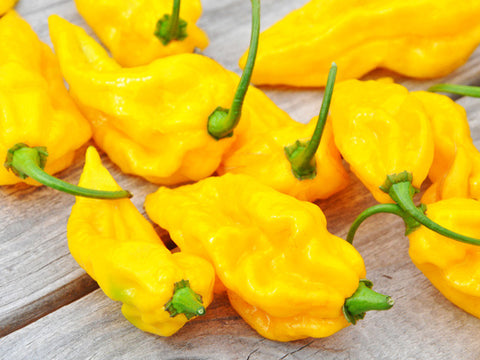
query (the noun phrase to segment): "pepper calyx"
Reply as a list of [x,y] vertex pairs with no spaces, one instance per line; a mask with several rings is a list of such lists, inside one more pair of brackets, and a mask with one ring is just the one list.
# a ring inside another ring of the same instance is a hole
[[174,317],[180,314],[184,314],[188,320],[196,316],[202,316],[206,313],[205,309],[201,295],[197,294],[191,289],[190,284],[188,280],[182,280],[175,283],[172,297],[164,306],[165,310],[170,313],[170,317]]
[[33,158],[35,162],[39,168],[44,169],[47,161],[48,153],[46,147],[42,146],[35,147],[31,148],[27,144],[23,143],[18,143],[9,149],[8,149],[4,165],[6,169],[11,171],[17,176],[22,179],[25,179],[29,177],[26,173],[22,171],[14,165],[14,155],[16,151],[25,148],[31,149],[33,154]]
[[172,26],[171,15],[165,14],[162,18],[157,21],[156,28],[154,35],[161,41],[164,46],[167,46],[170,42],[174,40],[181,41],[188,37],[187,28],[188,23],[185,20],[181,19],[178,20],[178,25],[176,26],[176,30],[171,30]]
[[229,113],[229,109],[225,108],[219,106],[212,112],[208,118],[207,131],[214,139],[219,140],[223,138],[229,137],[233,136],[233,129],[225,128],[225,123],[228,117]]
[[180,0],[174,0],[173,4],[172,15],[165,14],[162,18],[158,20],[154,34],[161,41],[164,46],[167,46],[172,40],[176,40],[180,41],[185,39],[188,36],[187,31],[187,22],[184,20],[179,18],[180,8]]
[[291,164],[292,171],[295,177],[299,180],[313,179],[317,176],[316,161],[315,157],[311,157],[308,162],[305,162],[304,156],[302,155],[307,148],[310,141],[303,141],[297,140],[295,143],[284,147],[284,151],[287,158]]
[[[387,175],[387,176],[384,182],[379,188],[384,192],[388,194],[389,194],[391,187],[395,184],[403,182],[407,182],[412,183],[413,179],[413,177],[412,173],[407,171],[403,171],[403,172],[397,174],[393,174]],[[420,190],[416,189],[412,186],[412,188],[414,192],[412,196]]]
[[364,279],[359,280],[359,286],[353,295],[346,299],[342,309],[344,315],[348,322],[355,325],[357,321],[364,318],[367,311],[374,310],[389,310],[394,304],[394,300],[389,296],[378,293],[372,290],[373,284],[370,280]]

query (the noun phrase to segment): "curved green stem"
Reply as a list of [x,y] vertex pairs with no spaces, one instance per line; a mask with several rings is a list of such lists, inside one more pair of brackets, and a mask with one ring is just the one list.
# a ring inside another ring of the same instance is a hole
[[258,43],[260,31],[260,0],[251,0],[252,6],[252,25],[250,45],[246,64],[241,77],[230,109],[226,109],[221,107],[216,108],[209,117],[207,127],[208,133],[217,140],[227,137],[232,136],[234,128],[236,127],[240,119],[244,100],[249,86],[254,66],[258,48]]
[[42,184],[57,190],[62,191],[77,196],[101,199],[113,199],[128,198],[132,197],[131,193],[125,190],[117,191],[105,191],[88,189],[67,183],[48,174],[43,170],[48,154],[45,147],[36,147],[32,148],[20,143],[9,149],[4,166],[22,179],[30,177]]
[[337,69],[337,65],[332,63],[329,73],[322,103],[318,118],[317,124],[311,139],[305,142],[298,140],[293,144],[285,147],[285,154],[291,164],[293,174],[298,180],[313,179],[316,175],[316,167],[315,154],[320,144],[323,132],[327,119],[329,109],[333,92]]
[[372,310],[388,310],[394,305],[394,301],[391,297],[376,292],[371,289],[373,285],[371,281],[364,279],[365,280],[360,280],[358,288],[352,296],[346,299],[343,308],[343,313],[349,323],[356,324],[357,320],[364,318],[366,312]]
[[429,229],[449,238],[472,245],[480,246],[480,239],[477,239],[462,235],[443,227],[430,219],[416,207],[409,193],[412,186],[411,182],[400,182],[402,183],[393,184],[389,193],[392,199],[407,213],[421,224]]
[[177,316],[179,314],[184,314],[188,320],[195,316],[200,316],[205,315],[206,311],[203,305],[202,297],[194,292],[191,288],[188,280],[182,280],[174,284],[174,291],[172,297],[164,306],[166,311],[168,311],[171,317]]
[[354,221],[351,226],[347,235],[346,241],[352,244],[355,235],[357,230],[362,223],[368,218],[373,215],[380,213],[389,213],[397,215],[403,218],[405,222],[406,228],[406,235],[411,233],[421,225],[407,213],[397,204],[379,204],[371,207],[362,212]]
[[480,246],[480,239],[477,239],[463,235],[447,229],[428,218],[424,213],[425,207],[420,209],[413,203],[413,196],[417,191],[412,184],[412,174],[407,171],[397,174],[388,175],[386,181],[380,188],[383,191],[389,195],[398,205],[403,211],[415,220],[422,225],[439,234],[464,243]]
[[187,29],[187,22],[179,18],[180,8],[180,0],[174,0],[173,4],[172,15],[165,14],[156,24],[156,29],[154,35],[158,37],[162,43],[166,46],[173,40],[177,40],[181,41],[187,37],[186,27]]
[[476,97],[480,97],[480,87],[476,86],[461,85],[449,84],[438,84],[430,87],[427,91],[436,92],[443,92],[456,94],[464,96]]

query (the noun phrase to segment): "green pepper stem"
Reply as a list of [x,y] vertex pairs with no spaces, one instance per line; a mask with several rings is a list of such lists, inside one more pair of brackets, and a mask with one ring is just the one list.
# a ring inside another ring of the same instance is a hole
[[420,226],[418,222],[410,217],[399,205],[395,204],[379,204],[371,207],[363,211],[354,221],[351,226],[347,235],[346,241],[352,244],[355,235],[357,230],[362,223],[368,218],[373,215],[380,213],[389,213],[397,215],[403,218],[405,222],[406,226],[406,233],[407,235]]
[[376,292],[371,289],[373,285],[371,281],[367,280],[360,280],[358,288],[352,296],[346,299],[343,308],[344,315],[349,323],[356,324],[357,320],[364,318],[366,312],[372,310],[388,310],[394,305],[394,301],[391,297]]
[[174,291],[172,297],[164,306],[166,311],[168,311],[171,317],[174,317],[180,314],[184,314],[188,320],[195,316],[200,316],[205,315],[206,312],[203,303],[202,297],[194,292],[191,288],[188,280],[182,280],[174,284]]
[[293,144],[285,147],[285,154],[291,164],[293,174],[298,180],[311,179],[316,176],[316,168],[315,155],[320,144],[322,136],[325,126],[331,101],[337,70],[337,65],[332,63],[328,76],[324,95],[316,126],[313,134],[310,140],[303,144],[299,139]]
[[230,110],[221,107],[217,107],[208,118],[207,130],[211,136],[218,140],[227,137],[231,136],[240,119],[244,100],[250,83],[257,54],[260,30],[260,0],[251,0],[252,6],[252,22],[250,44],[246,64],[235,93]]
[[476,86],[461,85],[449,84],[438,84],[430,87],[427,91],[436,92],[442,92],[451,93],[464,96],[476,97],[480,97],[480,87]]
[[24,144],[17,144],[8,151],[7,159],[5,163],[5,167],[10,170],[18,176],[23,179],[30,177],[42,184],[57,190],[62,191],[77,196],[101,199],[111,199],[128,198],[132,197],[131,193],[125,190],[117,191],[105,191],[88,189],[70,184],[54,177],[48,174],[43,170],[48,154],[44,147],[29,147]]
[[169,44],[173,40],[184,40],[187,36],[186,28],[187,26],[187,22],[179,18],[181,0],[174,0],[173,4],[172,15],[165,14],[157,23],[156,28],[154,35],[158,37],[165,46]]
[[480,239],[477,239],[463,235],[457,233],[443,227],[430,219],[421,211],[417,208],[412,199],[411,194],[412,183],[408,181],[402,182],[392,184],[388,192],[390,196],[404,211],[421,224],[433,231],[450,238],[468,244],[480,246]]

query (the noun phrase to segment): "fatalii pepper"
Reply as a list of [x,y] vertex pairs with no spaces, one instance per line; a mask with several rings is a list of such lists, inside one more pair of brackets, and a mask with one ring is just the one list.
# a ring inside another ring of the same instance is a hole
[[217,172],[223,174],[228,172],[246,174],[279,191],[295,197],[301,200],[313,201],[320,198],[326,198],[346,187],[348,183],[348,175],[344,169],[340,155],[334,143],[331,125],[327,120],[328,111],[336,74],[336,65],[333,63],[327,84],[318,120],[314,118],[306,125],[293,121],[289,125],[260,134],[252,134],[244,144],[239,148],[234,145],[226,154]]
[[[307,4],[291,13],[261,34],[257,64],[251,81],[256,84],[283,84],[297,86],[323,86],[326,82],[328,70],[333,60],[339,65],[339,80],[357,78],[378,67],[386,68],[407,76],[418,78],[428,78],[444,76],[463,64],[480,42],[480,1],[430,0],[330,0],[311,0]],[[240,61],[240,66],[244,65],[244,56]]]
[[150,218],[168,231],[182,251],[203,257],[212,263],[220,280],[226,287],[232,306],[261,335],[273,340],[286,341],[310,337],[326,337],[364,317],[366,310],[388,309],[394,304],[391,298],[372,291],[370,282],[363,279],[365,275],[365,268],[361,256],[349,243],[327,232],[325,218],[319,207],[278,192],[246,175],[226,174],[219,177],[210,177],[192,185],[187,185],[173,189],[162,187],[155,193],[147,196],[145,207]]
[[467,115],[465,109],[446,96],[420,91],[411,94],[421,101],[430,119],[435,150],[433,162],[428,175],[433,184],[426,191],[421,200],[427,204],[443,199],[457,197],[480,199],[480,153],[476,148],[471,137]]
[[434,155],[434,143],[429,116],[418,96],[410,93],[402,86],[386,81],[368,81],[348,80],[337,85],[331,104],[331,118],[333,126],[335,142],[344,158],[350,165],[352,170],[371,192],[380,203],[397,203],[377,205],[366,210],[356,219],[346,239],[351,243],[356,230],[362,221],[373,214],[381,212],[388,212],[400,215],[406,219],[407,235],[421,225],[456,240],[480,246],[480,240],[454,232],[435,223],[424,214],[424,205],[417,207],[413,201],[413,197],[430,170]]
[[[184,253],[171,253],[164,245],[149,222],[141,215],[130,200],[124,199],[109,201],[95,199],[77,198],[68,222],[67,235],[71,254],[83,269],[96,281],[107,296],[116,301],[122,302],[122,313],[134,325],[143,330],[163,336],[169,336],[176,332],[191,318],[205,314],[205,308],[211,303],[215,276],[213,268],[208,262],[197,256]],[[80,185],[100,190],[115,191],[120,188],[102,164],[95,148],[89,147],[87,151],[85,167],[80,180]]]
[[12,9],[18,0],[0,0],[0,17],[4,15],[6,13],[11,9]]
[[[409,235],[410,246],[409,253],[413,262],[442,294],[453,303],[471,314],[480,318],[480,286],[478,274],[480,266],[480,247],[459,243],[429,230],[424,227],[420,227]],[[472,199],[458,198],[451,198],[428,205],[427,214],[432,220],[448,228],[454,228],[461,233],[480,239],[480,202]]]
[[77,195],[96,197],[116,198],[131,196],[127,191],[109,192],[100,192],[74,186],[59,180],[49,175],[67,168],[73,162],[75,151],[91,138],[91,127],[81,114],[65,88],[57,61],[51,49],[45,44],[41,42],[31,28],[13,9],[0,19],[0,103],[0,153],[6,158],[5,167],[0,167],[0,186],[23,182],[33,185],[44,184],[53,188]]
[[[64,75],[70,86],[70,92],[93,127],[95,141],[124,172],[139,175],[154,183],[173,184],[198,180],[210,175],[217,169],[224,154],[234,141],[239,147],[251,133],[260,133],[292,122],[288,115],[277,107],[260,90],[248,86],[248,73],[244,72],[239,84],[238,76],[228,71],[209,58],[195,54],[182,54],[159,59],[146,66],[124,69],[111,59],[101,47],[81,29],[53,15],[50,19],[50,33]],[[258,1],[253,1],[253,13],[259,14]],[[232,126],[238,125],[231,137]],[[228,112],[223,109],[233,104]]]
[[145,65],[159,58],[176,54],[192,52],[196,47],[203,49],[208,45],[207,35],[195,23],[201,15],[202,9],[200,0],[191,0],[183,1],[180,7],[180,0],[165,0],[161,1],[153,0],[132,1],[126,0],[75,0],[78,11],[95,32],[102,42],[110,51],[114,59],[123,66],[130,67]]

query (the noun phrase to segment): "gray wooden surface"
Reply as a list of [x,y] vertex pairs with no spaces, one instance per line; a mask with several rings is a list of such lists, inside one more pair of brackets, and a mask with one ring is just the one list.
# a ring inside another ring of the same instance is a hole
[[[359,230],[356,246],[365,260],[369,278],[375,283],[375,289],[395,297],[396,305],[388,312],[367,314],[366,319],[326,339],[308,339],[287,343],[278,343],[261,338],[243,322],[229,305],[225,296],[219,296],[209,308],[206,317],[192,321],[171,338],[162,338],[142,332],[131,325],[121,316],[119,304],[110,301],[78,266],[69,254],[66,238],[66,224],[74,198],[46,188],[32,188],[21,186],[0,187],[0,359],[273,359],[480,359],[480,345],[477,334],[480,330],[480,320],[467,314],[447,301],[412,264],[408,256],[408,239],[404,238],[402,222],[390,214],[369,219]],[[208,33],[212,42],[205,52],[228,68],[239,73],[237,61],[247,46],[250,28],[250,2],[235,0],[203,0],[204,14],[199,23]],[[351,187],[330,199],[318,203],[326,213],[330,231],[344,237],[349,225],[360,211],[376,202],[352,175]],[[87,27],[76,11],[72,0],[20,0],[17,9],[45,42],[49,43],[47,16],[56,12],[74,23]],[[264,88],[268,95],[297,121],[307,121],[318,112],[322,91],[274,88]],[[382,71],[376,71],[366,77],[392,76],[410,89],[426,89],[429,85],[441,81],[469,84],[480,84],[480,50],[477,50],[467,64],[446,78],[433,81],[410,80]],[[145,196],[157,188],[139,179],[124,175],[104,156],[104,162],[122,186],[134,192],[133,202],[141,212]],[[293,9],[302,5],[307,0],[262,0],[262,28],[267,27]],[[461,98],[457,101],[467,109],[476,145],[480,149],[480,99]],[[79,154],[73,166],[58,175],[66,181],[77,183],[83,164],[83,154]]]

